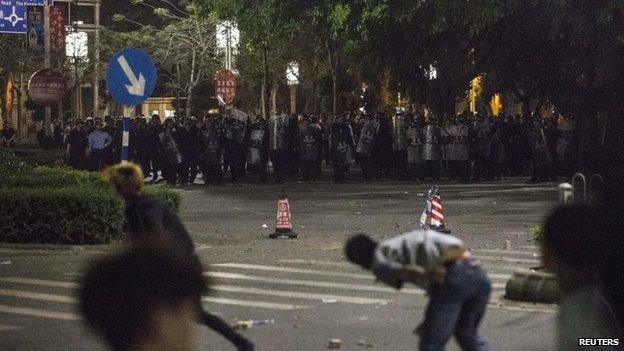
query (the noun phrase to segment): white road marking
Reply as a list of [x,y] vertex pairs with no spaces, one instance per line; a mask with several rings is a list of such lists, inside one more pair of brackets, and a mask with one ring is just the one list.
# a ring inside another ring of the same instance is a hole
[[311,274],[320,275],[355,278],[359,279],[374,280],[374,277],[370,274],[362,274],[348,273],[327,271],[306,269],[292,268],[288,267],[272,266],[251,264],[235,263],[223,263],[221,264],[213,264],[210,266],[217,267],[224,267],[244,269],[255,270],[273,271],[293,273]]
[[22,284],[44,286],[62,288],[76,288],[80,287],[78,283],[69,282],[55,281],[39,279],[24,278],[16,277],[8,277],[6,278],[0,278],[0,281],[5,282]]
[[0,289],[0,296],[18,297],[18,298],[39,300],[56,302],[69,303],[76,303],[77,301],[75,297],[69,296],[50,294],[41,293],[26,291],[6,289]]
[[475,250],[471,250],[471,252],[476,253],[492,253],[502,255],[507,255],[505,254],[514,255],[527,255],[531,257],[539,258],[539,254],[533,251],[521,251],[515,250],[493,249],[473,249]]
[[0,332],[7,331],[12,331],[24,329],[24,327],[15,325],[8,325],[0,324]]
[[499,256],[489,256],[477,255],[473,255],[477,260],[482,261],[497,261],[511,263],[522,263],[539,265],[541,264],[540,260],[535,259],[515,258]]
[[360,297],[326,294],[321,294],[302,292],[272,290],[253,288],[225,285],[216,285],[211,287],[212,290],[241,293],[256,294],[261,295],[294,298],[315,300],[320,301],[324,299],[333,299],[339,302],[358,304],[381,304],[390,302],[384,299],[377,299]]
[[275,303],[256,301],[242,300],[225,298],[211,297],[202,297],[202,301],[204,301],[222,304],[229,305],[234,305],[254,307],[260,308],[280,310],[291,310],[309,308],[310,306],[297,305],[289,304]]
[[68,320],[73,321],[80,320],[80,317],[73,313],[62,312],[56,311],[43,310],[39,309],[18,307],[5,305],[0,305],[0,313],[14,314],[45,318],[61,320]]
[[315,260],[293,259],[281,259],[283,260],[279,260],[279,262],[287,263],[300,264],[308,264],[325,266],[338,267],[345,267],[352,268],[356,267],[355,265],[347,262],[339,262],[323,261]]
[[[364,291],[389,292],[397,292],[395,289],[389,287],[368,285],[342,283],[338,283],[322,281],[310,280],[288,279],[256,276],[224,272],[204,272],[204,275],[215,278],[251,281],[256,281],[279,284],[305,286],[309,287],[330,288],[347,290]],[[424,291],[416,289],[402,289],[399,292],[411,294],[424,295]]]

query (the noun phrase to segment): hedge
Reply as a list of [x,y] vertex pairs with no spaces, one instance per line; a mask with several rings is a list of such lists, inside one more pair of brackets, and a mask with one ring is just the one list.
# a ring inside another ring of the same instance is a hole
[[19,170],[15,171],[11,171],[4,168],[0,171],[0,186],[15,187],[66,187],[88,185],[92,185],[98,187],[103,187],[104,185],[98,172],[90,172],[77,170],[65,167],[53,167],[43,166],[33,167],[25,165]]
[[[78,244],[98,244],[109,243],[120,238],[123,224],[123,201],[112,188],[102,182],[100,173],[75,170],[64,167],[30,166],[19,161],[11,153],[0,150],[0,242]],[[144,190],[146,194],[156,197],[175,212],[179,211],[181,198],[179,194],[164,186],[146,186]]]
[[32,243],[85,244],[98,244],[109,243],[115,239],[120,238],[123,221],[123,201],[112,192],[105,189],[98,189],[83,187],[73,188],[0,188],[0,241],[7,242]]
[[[105,244],[120,239],[124,219],[123,210],[124,206],[123,200],[107,187],[93,187],[79,186],[60,188],[0,188],[0,242],[21,243],[84,244]],[[145,193],[157,198],[177,213],[181,200],[180,195],[167,188],[154,186],[145,188]]]

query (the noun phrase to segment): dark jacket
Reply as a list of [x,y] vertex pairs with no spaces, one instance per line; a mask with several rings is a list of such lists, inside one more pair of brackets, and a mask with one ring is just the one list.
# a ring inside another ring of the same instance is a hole
[[[145,195],[141,195],[137,197],[126,201],[125,216],[125,230],[131,241],[135,243],[147,240],[151,241],[152,236],[155,242],[163,238],[167,246],[180,254],[185,256],[194,255],[194,246],[192,238],[176,214],[158,200],[150,196]],[[164,235],[159,239],[158,235]]]

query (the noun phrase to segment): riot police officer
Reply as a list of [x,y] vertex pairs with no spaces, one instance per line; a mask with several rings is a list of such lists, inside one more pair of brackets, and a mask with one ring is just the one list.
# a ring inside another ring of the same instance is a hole
[[392,119],[393,130],[392,135],[393,145],[393,161],[394,175],[397,180],[403,180],[406,178],[407,168],[407,139],[406,135],[407,125],[407,118],[403,112],[398,112]]
[[310,123],[311,121],[310,117],[306,116],[302,120],[302,122],[299,128],[299,133],[298,137],[299,141],[299,153],[303,178],[302,176],[303,181],[316,181],[317,163],[320,151],[319,146],[319,129],[314,125]]
[[353,135],[350,126],[346,124],[342,115],[338,115],[332,127],[332,135],[331,140],[332,160],[334,171],[334,178],[335,182],[342,182],[346,181],[346,176],[351,158],[352,151],[354,147]]
[[204,122],[200,129],[200,166],[203,180],[206,185],[213,182],[218,182],[222,181],[222,151],[220,133],[219,127],[215,123],[217,117],[208,116],[204,117]]
[[426,122],[424,126],[423,158],[425,162],[425,167],[428,176],[430,176],[436,181],[440,179],[440,175],[441,147],[440,140],[441,136],[440,129],[437,124],[436,120],[430,117]]
[[532,175],[529,181],[534,182],[546,181],[551,175],[551,170],[553,161],[546,139],[541,121],[539,117],[534,117],[532,120],[532,127],[528,133],[528,138],[530,146],[532,165]]
[[199,131],[196,125],[194,116],[185,120],[182,128],[179,129],[177,135],[177,139],[183,162],[181,166],[180,182],[183,184],[193,184],[198,174],[199,158]]
[[164,131],[159,134],[159,139],[162,146],[161,149],[161,155],[164,156],[164,161],[162,167],[163,178],[170,184],[175,185],[177,181],[182,162],[182,156],[178,147],[175,135],[177,131],[177,127],[174,120],[171,118],[166,118]]
[[224,120],[224,125],[226,133],[224,142],[226,158],[230,167],[232,182],[236,182],[244,177],[244,167],[246,151],[245,145],[248,138],[248,134],[249,118],[246,113],[236,109],[234,109],[231,113],[227,114]]
[[270,145],[270,159],[273,165],[274,179],[275,183],[281,183],[288,177],[288,168],[289,148],[291,136],[290,132],[291,128],[290,125],[291,121],[290,118],[283,114],[279,115],[274,115],[270,117],[269,125]]
[[414,181],[422,181],[424,178],[424,167],[425,163],[423,157],[423,128],[424,122],[421,117],[417,115],[413,119],[409,120],[408,129],[406,132],[406,136],[408,141],[407,150],[408,172],[409,180]]
[[374,163],[372,158],[374,151],[375,141],[379,128],[379,122],[371,116],[367,114],[365,116],[361,127],[360,134],[356,149],[356,153],[362,172],[363,181],[368,182],[373,181],[374,169]]
[[269,141],[266,120],[260,115],[256,116],[254,123],[251,126],[251,131],[247,156],[247,164],[248,168],[258,179],[258,181],[263,183],[267,182],[267,173],[268,153]]

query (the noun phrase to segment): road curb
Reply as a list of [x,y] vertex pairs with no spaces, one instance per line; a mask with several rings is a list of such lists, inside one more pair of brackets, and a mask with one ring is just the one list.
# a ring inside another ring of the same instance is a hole
[[119,243],[115,244],[91,245],[77,245],[55,244],[22,244],[0,243],[0,249],[20,250],[27,251],[49,251],[72,252],[76,253],[85,252],[106,252],[110,251],[111,252],[116,251],[125,246]]
[[541,270],[525,269],[514,271],[514,272],[506,284],[505,291],[505,298],[511,300],[528,302],[551,303],[556,303],[559,299],[559,286],[555,275]]

